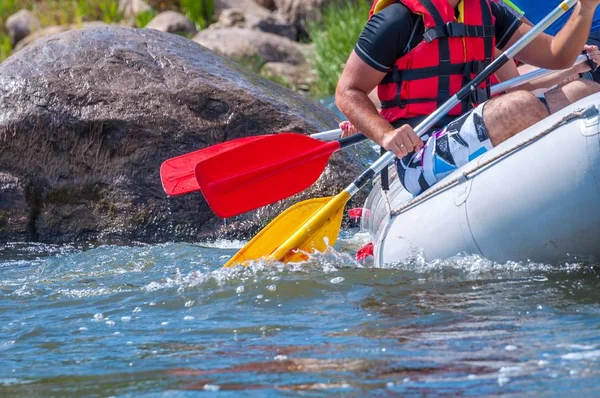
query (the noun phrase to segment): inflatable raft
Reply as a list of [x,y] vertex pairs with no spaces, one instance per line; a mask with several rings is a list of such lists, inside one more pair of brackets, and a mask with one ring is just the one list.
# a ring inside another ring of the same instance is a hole
[[478,254],[496,262],[517,261],[530,261],[555,263],[600,257],[600,93],[577,102],[517,135],[466,165],[415,198],[404,190],[390,167],[390,190],[385,193],[377,182],[364,205],[362,226],[371,233],[374,243],[374,259],[377,266],[411,260],[415,255],[423,255],[426,260],[443,259],[459,254]]

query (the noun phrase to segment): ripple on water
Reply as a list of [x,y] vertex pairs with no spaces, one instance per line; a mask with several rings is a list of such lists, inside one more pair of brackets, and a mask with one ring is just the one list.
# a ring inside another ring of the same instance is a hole
[[[33,248],[11,247],[17,254],[0,258],[0,352],[0,368],[15,370],[11,376],[0,379],[0,395],[25,396],[32,388],[51,389],[59,394],[76,391],[80,396],[157,395],[193,390],[216,391],[258,391],[262,395],[288,394],[300,391],[346,395],[423,395],[440,392],[456,395],[521,395],[550,393],[567,389],[571,393],[600,392],[597,324],[600,314],[597,295],[600,279],[596,268],[589,264],[494,263],[480,257],[459,255],[443,261],[427,262],[417,254],[411,261],[379,268],[355,262],[353,252],[365,243],[366,237],[349,233],[327,253],[310,255],[307,262],[288,264],[259,260],[246,267],[220,268],[243,242],[114,246],[81,249],[38,246]],[[27,382],[29,390],[19,386]]]

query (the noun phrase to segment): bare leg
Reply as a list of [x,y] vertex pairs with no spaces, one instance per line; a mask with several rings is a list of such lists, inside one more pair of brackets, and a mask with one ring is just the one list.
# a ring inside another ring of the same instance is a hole
[[483,107],[483,117],[492,145],[496,146],[507,139],[533,125],[548,116],[548,112],[543,104],[535,95],[527,91],[516,91],[491,100]]
[[580,79],[560,86],[552,90],[548,91],[545,95],[547,103],[552,114],[564,108],[579,100],[595,93],[600,92],[600,85],[593,81]]

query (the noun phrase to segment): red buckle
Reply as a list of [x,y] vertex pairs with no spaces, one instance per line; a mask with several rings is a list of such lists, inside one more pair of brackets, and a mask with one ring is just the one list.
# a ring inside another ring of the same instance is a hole
[[353,208],[348,211],[348,216],[356,222],[357,221],[364,216],[369,216],[369,211],[368,209],[358,208]]
[[369,256],[373,257],[374,250],[374,246],[373,242],[370,242],[365,245],[359,250],[357,252],[355,258],[357,262],[364,262]]

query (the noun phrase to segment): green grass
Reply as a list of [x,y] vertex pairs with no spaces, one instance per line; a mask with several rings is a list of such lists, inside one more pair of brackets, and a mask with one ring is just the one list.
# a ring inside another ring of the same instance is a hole
[[14,0],[0,0],[0,62],[7,58],[12,52],[12,48],[10,39],[5,29],[5,24],[8,17],[23,8],[20,1]]
[[123,19],[118,9],[118,1],[114,0],[113,1],[107,0],[102,0],[97,5],[99,12],[100,10],[102,20],[106,23],[114,23],[118,22]]
[[21,2],[16,0],[0,0],[0,34],[6,33],[5,28],[5,24],[8,17],[23,8]]
[[[106,23],[118,23],[123,21],[123,17],[118,10],[118,0],[0,0],[0,62],[10,55],[11,51],[10,41],[4,28],[7,18],[21,9],[25,8],[31,10],[38,19],[43,27],[58,25],[77,24],[92,21],[102,21]],[[136,27],[145,27],[157,13],[166,10],[173,10],[182,12],[195,23],[198,29],[206,28],[213,20],[215,9],[214,0],[148,0],[149,3],[155,10],[143,13],[135,18]]]
[[154,11],[150,10],[149,11],[143,12],[139,14],[135,17],[135,21],[136,27],[140,28],[144,28],[155,16],[155,15]]
[[118,0],[0,0],[0,62],[11,54],[10,42],[4,28],[7,18],[21,9],[30,9],[38,19],[43,27],[56,25],[77,24],[88,21],[102,21],[108,23],[118,23],[123,19],[118,10]]
[[214,0],[180,0],[180,4],[182,12],[194,23],[195,23],[198,30],[204,29],[213,22],[213,18],[215,10]]
[[1,62],[5,59],[11,54],[12,50],[10,39],[8,35],[4,33],[0,33],[0,62]]
[[357,40],[367,21],[371,3],[367,0],[348,1],[341,3],[332,3],[323,10],[323,20],[319,22],[312,22],[308,24],[308,32],[315,45],[315,55],[313,61],[318,79],[316,90],[318,95],[329,96],[334,94],[337,83],[348,57],[356,44]]

